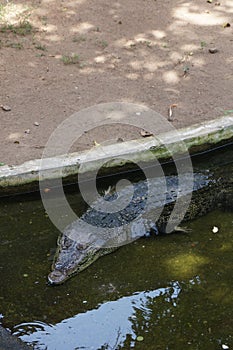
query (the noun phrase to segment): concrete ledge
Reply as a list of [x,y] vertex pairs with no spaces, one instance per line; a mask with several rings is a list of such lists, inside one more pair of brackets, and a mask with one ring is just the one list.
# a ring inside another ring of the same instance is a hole
[[22,341],[18,338],[10,334],[10,332],[9,332],[1,326],[0,327],[0,350],[28,350],[33,349],[33,347],[28,345]]
[[150,137],[137,140],[119,143],[101,147],[96,146],[93,150],[68,154],[46,159],[41,162],[41,159],[32,160],[17,166],[4,166],[0,167],[0,195],[17,193],[21,193],[27,190],[38,190],[39,171],[42,170],[44,179],[55,179],[59,177],[62,169],[62,177],[68,181],[73,177],[79,173],[90,173],[98,170],[105,160],[105,164],[102,167],[103,172],[113,173],[116,168],[128,166],[129,160],[136,162],[151,162],[156,159],[161,160],[165,160],[174,157],[182,156],[185,152],[182,141],[184,142],[187,151],[191,154],[212,148],[219,144],[223,144],[233,140],[233,116],[225,116],[214,120],[194,125],[174,131],[167,132],[154,137]]

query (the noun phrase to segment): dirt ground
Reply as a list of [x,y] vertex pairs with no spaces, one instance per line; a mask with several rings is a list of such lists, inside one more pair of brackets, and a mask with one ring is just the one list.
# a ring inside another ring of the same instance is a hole
[[[0,124],[0,143],[1,147],[0,164],[19,164],[30,159],[39,158],[50,135],[62,121],[74,113],[92,105],[106,102],[119,101],[131,102],[145,105],[160,113],[167,118],[169,106],[176,103],[172,123],[176,128],[215,118],[233,109],[233,0],[210,1],[200,0],[191,1],[179,0],[32,0],[0,1]],[[107,138],[108,131],[102,127],[97,130],[87,132],[78,145],[77,150],[89,148]],[[125,140],[134,137],[140,137],[138,130],[122,127],[112,130],[114,137]]]

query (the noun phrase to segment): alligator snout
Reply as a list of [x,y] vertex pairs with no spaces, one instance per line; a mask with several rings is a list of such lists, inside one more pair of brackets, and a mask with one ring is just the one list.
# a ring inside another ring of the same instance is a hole
[[59,270],[56,270],[56,269],[52,271],[48,276],[48,282],[53,285],[55,285],[63,283],[68,277],[65,273]]

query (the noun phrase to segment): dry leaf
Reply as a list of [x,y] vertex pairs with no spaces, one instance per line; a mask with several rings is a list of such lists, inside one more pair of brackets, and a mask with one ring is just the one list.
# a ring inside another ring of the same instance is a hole
[[94,140],[93,142],[95,146],[100,146],[100,144]]
[[106,196],[112,194],[114,191],[114,187],[110,186],[109,186],[107,190],[104,190],[104,196]]
[[168,109],[168,121],[173,121],[174,119],[173,107],[174,108],[178,107],[177,106],[177,104],[171,104]]
[[144,137],[148,137],[153,136],[153,133],[149,132],[145,130],[141,130],[140,133],[141,136]]

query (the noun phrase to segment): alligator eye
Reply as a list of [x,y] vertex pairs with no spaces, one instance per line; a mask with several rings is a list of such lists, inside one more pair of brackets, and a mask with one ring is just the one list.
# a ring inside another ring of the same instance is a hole
[[63,247],[67,249],[68,248],[72,245],[72,242],[69,238],[65,237],[63,243]]
[[76,246],[77,249],[79,250],[83,250],[87,248],[87,245],[86,244],[78,243]]

